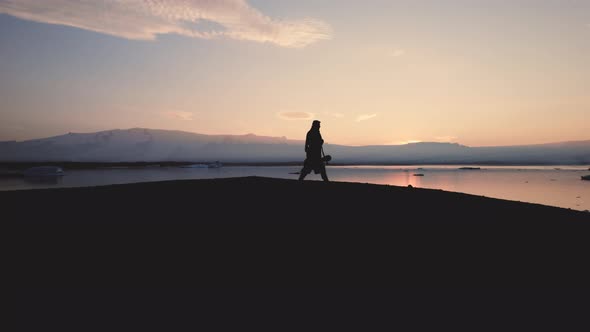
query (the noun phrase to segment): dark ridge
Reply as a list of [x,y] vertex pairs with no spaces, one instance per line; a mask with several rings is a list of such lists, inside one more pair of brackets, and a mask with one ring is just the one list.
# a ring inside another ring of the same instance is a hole
[[16,262],[17,286],[25,287],[361,287],[587,287],[590,275],[586,267],[590,229],[590,214],[571,210],[434,190],[366,184],[309,182],[254,177],[224,179],[155,182],[97,187],[0,192],[6,223],[15,228]]

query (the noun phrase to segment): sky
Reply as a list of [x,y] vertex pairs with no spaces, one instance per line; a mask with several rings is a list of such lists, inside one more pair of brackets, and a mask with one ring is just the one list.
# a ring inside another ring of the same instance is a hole
[[77,0],[0,0],[0,141],[39,138],[73,132],[87,132],[138,127],[189,131],[206,134],[253,134],[303,139],[314,118],[322,121],[322,134],[327,143],[354,145],[400,144],[408,142],[455,142],[471,146],[519,145],[590,139],[590,0],[297,0]]

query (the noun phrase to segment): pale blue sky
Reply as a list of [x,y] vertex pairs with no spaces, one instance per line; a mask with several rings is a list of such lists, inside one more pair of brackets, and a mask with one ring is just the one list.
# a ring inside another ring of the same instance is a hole
[[[312,118],[323,120],[322,132],[331,144],[387,144],[414,141],[454,141],[470,145],[502,145],[590,139],[587,121],[590,108],[590,0],[464,1],[360,1],[284,0],[160,1],[160,7],[139,13],[140,0],[130,0],[125,8],[113,1],[96,2],[61,1],[69,6],[42,8],[33,0],[0,0],[0,47],[0,140],[21,140],[65,133],[136,127],[183,130],[211,134],[253,134],[302,138]],[[206,17],[206,23],[193,17]],[[46,0],[47,6],[58,1]]]

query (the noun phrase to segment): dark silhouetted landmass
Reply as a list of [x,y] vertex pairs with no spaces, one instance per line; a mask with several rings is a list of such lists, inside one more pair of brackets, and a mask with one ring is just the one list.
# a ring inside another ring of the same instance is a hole
[[590,275],[587,269],[588,237],[590,233],[590,215],[584,212],[433,190],[378,185],[285,180],[254,177],[243,178],[158,182],[98,187],[0,192],[5,221],[16,228],[15,236],[18,283],[21,287],[182,287],[244,286],[253,287],[295,287],[312,286],[335,287],[506,287],[587,287]]

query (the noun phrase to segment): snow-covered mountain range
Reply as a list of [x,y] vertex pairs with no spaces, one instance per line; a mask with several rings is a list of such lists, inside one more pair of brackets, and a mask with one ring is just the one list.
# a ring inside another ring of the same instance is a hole
[[[17,142],[0,142],[0,161],[68,161],[91,162],[171,161],[193,161],[198,162],[219,160],[223,162],[301,162],[305,157],[302,141],[288,139],[284,137],[269,137],[252,135],[207,135],[178,131],[133,128],[124,130],[112,130],[93,133],[71,133],[53,137]],[[453,163],[544,164],[590,164],[590,140],[582,141],[522,146],[488,147],[469,147],[454,143],[415,143],[403,145],[361,146],[360,147],[328,144],[324,146],[326,153],[332,155],[334,163],[371,164],[384,163],[414,163],[418,164],[435,163]]]

